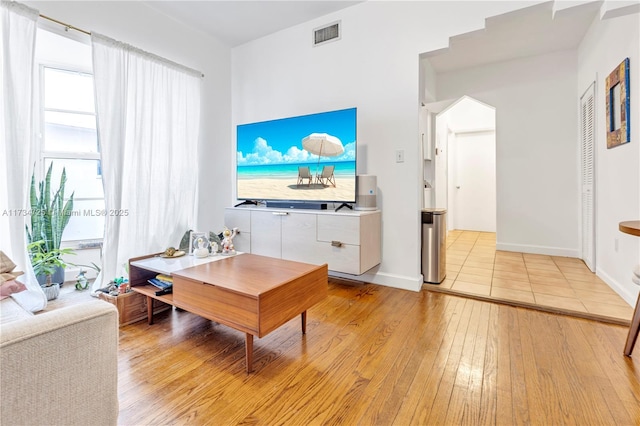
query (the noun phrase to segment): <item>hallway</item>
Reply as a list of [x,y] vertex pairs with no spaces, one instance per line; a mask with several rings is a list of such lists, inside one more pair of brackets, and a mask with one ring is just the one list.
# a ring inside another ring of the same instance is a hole
[[453,230],[449,232],[447,239],[447,277],[440,285],[423,284],[423,288],[447,293],[468,295],[485,300],[498,300],[521,306],[535,308],[552,312],[559,312],[581,317],[603,320],[620,324],[628,325],[633,313],[633,308],[628,304],[604,282],[587,268],[581,259],[502,251],[496,251],[495,233]]

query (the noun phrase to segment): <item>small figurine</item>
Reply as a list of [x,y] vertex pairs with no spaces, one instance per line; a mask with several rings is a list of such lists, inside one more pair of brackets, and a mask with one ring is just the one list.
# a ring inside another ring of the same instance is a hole
[[85,275],[87,271],[85,270],[80,269],[80,270],[77,276],[76,275],[77,280],[75,286],[76,290],[85,290],[89,287],[89,283]]
[[234,247],[233,243],[233,239],[238,232],[238,228],[233,228],[233,230],[229,230],[226,226],[223,232],[222,249],[222,255],[231,255],[236,253]]
[[206,241],[203,237],[199,237],[196,242],[197,246],[197,247],[194,251],[194,255],[199,258],[203,258],[208,256],[209,252]]
[[122,293],[125,293],[131,290],[127,279],[123,278],[124,277],[120,277],[112,280],[108,288],[109,294],[113,296],[116,296]]

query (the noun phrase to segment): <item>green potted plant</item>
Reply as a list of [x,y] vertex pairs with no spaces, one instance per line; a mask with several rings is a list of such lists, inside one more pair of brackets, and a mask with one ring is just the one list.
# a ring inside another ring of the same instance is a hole
[[30,243],[28,247],[31,254],[31,260],[36,276],[45,276],[45,282],[41,285],[47,297],[47,300],[53,300],[58,296],[60,288],[60,282],[52,282],[52,276],[58,268],[66,268],[66,263],[62,260],[62,256],[74,254],[72,249],[68,248],[64,249],[59,249],[45,250],[46,246],[44,239]]
[[[61,253],[60,248],[63,232],[69,221],[72,213],[74,192],[65,203],[66,170],[63,168],[58,189],[52,189],[51,180],[53,161],[49,167],[44,181],[40,181],[36,188],[35,171],[32,175],[30,189],[31,229],[26,225],[27,240],[29,244],[29,251],[35,270],[34,256],[37,255],[40,260],[44,254],[52,252],[52,257],[59,259]],[[54,274],[54,282],[64,283],[64,262],[60,261]],[[45,284],[46,275],[39,275],[38,280],[41,285]],[[68,254],[72,253],[72,249],[65,249]],[[36,246],[35,242],[43,242]]]

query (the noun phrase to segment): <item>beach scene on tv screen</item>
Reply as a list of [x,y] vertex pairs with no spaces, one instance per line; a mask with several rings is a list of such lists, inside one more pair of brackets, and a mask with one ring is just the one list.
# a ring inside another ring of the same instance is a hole
[[258,200],[277,200],[351,202],[355,201],[356,155],[356,108],[301,116],[237,126],[237,199]]

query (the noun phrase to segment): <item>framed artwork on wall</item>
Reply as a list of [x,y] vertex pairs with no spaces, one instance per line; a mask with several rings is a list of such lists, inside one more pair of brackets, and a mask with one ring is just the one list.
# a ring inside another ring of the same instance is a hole
[[609,75],[606,79],[606,116],[607,138],[607,148],[609,149],[630,142],[630,89],[629,58],[625,58]]

